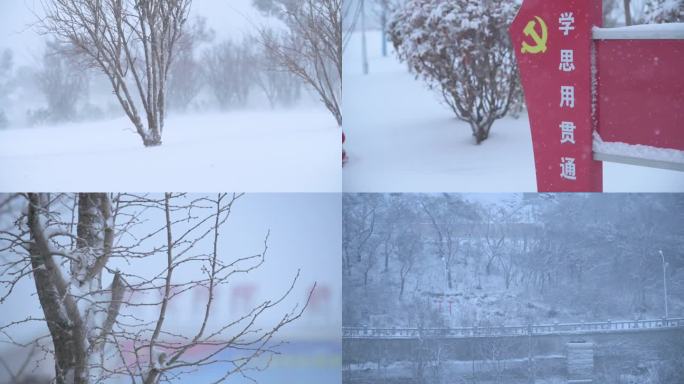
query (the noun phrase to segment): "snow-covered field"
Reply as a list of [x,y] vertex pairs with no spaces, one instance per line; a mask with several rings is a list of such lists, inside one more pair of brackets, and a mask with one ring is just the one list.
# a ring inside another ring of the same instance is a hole
[[104,121],[75,123],[35,128],[0,130],[0,191],[117,191],[128,190],[149,192],[156,191],[186,191],[190,192],[231,191],[264,192],[339,192],[341,188],[340,149],[340,132],[330,114],[325,109],[296,109],[292,110],[251,110],[204,114],[172,115],[167,119],[162,146],[155,148],[144,148],[131,123],[125,118]]
[[[526,114],[517,119],[510,117],[497,121],[492,129],[490,138],[478,146],[474,144],[468,125],[455,119],[453,113],[441,103],[438,95],[408,73],[406,65],[399,62],[390,50],[388,57],[381,56],[381,34],[375,31],[368,33],[370,75],[362,75],[361,38],[359,32],[353,36],[345,52],[344,69],[344,127],[347,138],[346,149],[350,159],[343,171],[344,192],[535,192],[536,188],[532,147],[529,125]],[[684,173],[680,172],[610,163],[604,163],[604,190],[608,192],[667,192],[684,191]]]

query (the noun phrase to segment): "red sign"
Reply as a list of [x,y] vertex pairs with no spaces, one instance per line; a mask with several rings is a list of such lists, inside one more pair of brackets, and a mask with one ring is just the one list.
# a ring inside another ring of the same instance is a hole
[[[538,192],[597,192],[602,190],[602,164],[594,159],[683,170],[684,166],[679,159],[684,158],[684,141],[684,76],[680,75],[684,64],[684,24],[668,24],[614,28],[597,28],[601,23],[601,0],[552,1],[538,0],[525,0],[509,31],[514,45],[529,115],[534,151]],[[594,130],[598,133],[595,154],[592,147]]]
[[592,114],[592,27],[601,25],[601,2],[593,0],[557,1],[539,0],[525,0],[509,30],[516,55],[530,120],[538,188],[539,192],[593,192],[602,190],[602,164],[592,158],[592,136],[594,129]]
[[647,145],[654,147],[684,150],[684,76],[681,71],[684,67],[684,39],[606,39],[596,41],[597,52],[598,106],[598,131],[603,141]]

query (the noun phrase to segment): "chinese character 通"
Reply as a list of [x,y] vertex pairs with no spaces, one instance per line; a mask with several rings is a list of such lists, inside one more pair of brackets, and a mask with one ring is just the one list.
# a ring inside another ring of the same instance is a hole
[[560,49],[560,64],[559,69],[565,72],[569,72],[575,69],[573,53],[572,49],[568,50]]
[[575,159],[568,157],[562,157],[560,167],[561,165],[561,178],[569,180],[576,180],[576,176]]
[[568,143],[570,143],[575,144],[574,131],[576,127],[573,122],[568,122],[564,121],[560,123],[561,135],[561,144]]
[[570,30],[574,30],[575,29],[573,25],[574,23],[574,17],[572,12],[562,12],[559,18],[559,30],[563,31],[563,35],[566,36],[568,35]]
[[569,106],[570,108],[574,108],[575,99],[574,94],[574,86],[561,86],[560,93],[561,91],[561,98],[560,105],[561,107],[565,106]]

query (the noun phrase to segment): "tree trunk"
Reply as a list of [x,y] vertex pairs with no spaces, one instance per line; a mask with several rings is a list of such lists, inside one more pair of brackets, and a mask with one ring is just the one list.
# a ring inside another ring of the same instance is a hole
[[52,258],[48,239],[45,235],[40,216],[46,204],[46,198],[39,194],[29,194],[29,218],[28,223],[32,241],[29,249],[33,271],[34,282],[39,299],[54,346],[55,356],[55,383],[60,384],[87,384],[89,380],[87,368],[86,337],[82,321],[77,312],[76,306],[70,295],[66,294],[65,284],[58,265]]
[[401,277],[400,289],[399,298],[401,299],[403,296],[404,289],[405,283],[405,277]]
[[625,24],[628,26],[632,25],[631,10],[630,4],[630,0],[624,0],[623,5],[624,3],[625,20]]
[[159,146],[162,144],[161,135],[159,131],[156,127],[153,127],[148,130],[147,135],[143,137],[143,143],[145,147],[152,147]]
[[387,57],[387,12],[386,5],[384,5],[383,8],[381,15],[381,21],[382,43],[382,55],[383,57]]
[[481,123],[479,124],[475,123],[471,123],[471,127],[473,131],[473,135],[475,138],[477,146],[487,139],[489,134],[492,123]]

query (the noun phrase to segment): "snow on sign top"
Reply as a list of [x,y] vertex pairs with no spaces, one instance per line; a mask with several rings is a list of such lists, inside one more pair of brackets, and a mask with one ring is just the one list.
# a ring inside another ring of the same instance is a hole
[[662,148],[638,144],[635,145],[621,142],[605,142],[597,132],[594,132],[593,145],[595,156],[606,161],[616,161],[633,164],[661,168],[684,171],[684,151],[667,148]]
[[624,39],[631,40],[649,40],[668,39],[679,40],[684,39],[684,23],[667,23],[663,24],[650,24],[611,28],[604,28],[594,27],[592,30],[593,39],[600,40],[620,40]]

